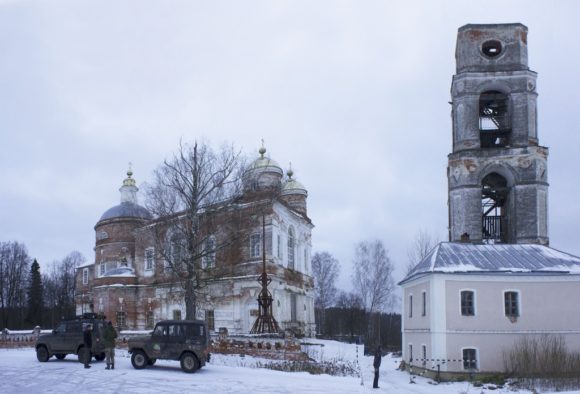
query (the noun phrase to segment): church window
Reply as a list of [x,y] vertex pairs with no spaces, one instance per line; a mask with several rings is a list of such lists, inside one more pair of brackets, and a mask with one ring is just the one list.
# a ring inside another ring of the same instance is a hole
[[482,45],[482,50],[483,54],[490,58],[492,58],[496,57],[500,55],[502,51],[502,45],[500,41],[496,40],[487,40],[489,41],[485,41]]
[[482,148],[504,147],[509,145],[509,136],[511,129],[511,121],[509,111],[509,98],[506,94],[496,91],[488,91],[480,94],[479,107],[479,116],[480,144]]
[[145,270],[152,270],[154,267],[154,248],[149,248],[145,249]]
[[203,258],[204,268],[213,268],[215,265],[216,256],[215,247],[215,237],[213,236],[209,236],[205,241],[204,254]]
[[88,284],[88,280],[89,274],[88,268],[84,268],[83,270],[83,274],[82,278],[83,282],[84,285]]
[[146,314],[146,326],[148,329],[152,329],[154,326],[154,314],[152,311],[148,311]]
[[490,173],[482,180],[482,238],[485,242],[490,243],[507,242],[506,222],[507,218],[507,214],[506,210],[509,193],[509,189],[507,181],[504,177],[496,173]]
[[426,316],[426,293],[424,290],[422,293],[422,316]]
[[125,328],[126,326],[126,312],[122,311],[117,311],[116,316],[117,328],[120,330]]
[[506,316],[511,318],[515,318],[519,316],[519,295],[517,291],[506,291],[504,293],[505,315]]
[[252,234],[250,237],[250,257],[253,258],[257,258],[261,256],[261,234],[257,233],[256,234]]
[[409,318],[412,318],[413,314],[413,295],[409,295]]
[[464,316],[473,316],[475,315],[474,310],[474,293],[473,291],[465,290],[466,291],[461,291],[460,296],[461,294],[461,315]]
[[293,227],[290,227],[288,231],[288,245],[287,243],[288,249],[288,268],[293,269],[295,268],[295,235]]
[[462,348],[463,369],[466,370],[473,370],[477,369],[477,353],[476,349],[472,348],[464,348],[463,350]]

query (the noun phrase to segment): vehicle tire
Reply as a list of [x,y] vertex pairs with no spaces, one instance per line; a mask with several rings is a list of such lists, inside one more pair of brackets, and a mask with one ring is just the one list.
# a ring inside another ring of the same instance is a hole
[[36,351],[38,361],[41,362],[46,362],[49,360],[50,356],[48,351],[46,347],[44,346],[39,346]]
[[131,358],[131,362],[134,368],[137,369],[144,369],[148,364],[149,359],[148,358],[144,352],[140,350],[135,350],[132,355]]
[[148,365],[152,366],[153,365],[155,364],[157,359],[153,358],[149,358],[151,359],[148,359]]
[[105,353],[98,353],[100,354],[95,354],[94,357],[96,361],[103,361],[105,358],[106,357]]
[[193,373],[197,371],[199,369],[200,365],[199,361],[196,356],[192,353],[186,353],[184,354],[183,354],[180,360],[181,367],[184,372],[189,373]]
[[61,360],[65,359],[66,355],[67,354],[58,353],[60,354],[55,354],[56,359]]

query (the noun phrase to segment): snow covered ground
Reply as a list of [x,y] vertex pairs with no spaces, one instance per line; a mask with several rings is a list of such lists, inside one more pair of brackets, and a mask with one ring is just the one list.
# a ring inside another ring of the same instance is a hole
[[[431,384],[431,380],[417,377],[414,384],[409,384],[409,374],[396,370],[400,362],[399,358],[384,357],[382,362],[379,389],[372,390],[372,357],[361,356],[362,346],[349,345],[331,341],[312,340],[308,350],[311,356],[320,361],[342,360],[356,363],[357,357],[363,374],[361,382],[361,377],[341,377],[303,373],[281,372],[254,367],[259,363],[265,363],[270,361],[249,357],[213,355],[212,362],[194,374],[182,373],[178,362],[159,360],[155,366],[142,370],[133,369],[127,351],[117,350],[116,370],[105,370],[104,362],[93,363],[91,369],[84,369],[74,356],[69,355],[65,360],[60,361],[52,358],[46,363],[38,362],[33,348],[9,349],[0,349],[0,393],[183,393],[187,392],[220,394],[225,393],[377,393],[423,394],[514,393],[508,389],[492,390],[476,388],[465,382],[435,385]],[[580,394],[579,390],[571,393]],[[529,391],[519,391],[523,394]]]

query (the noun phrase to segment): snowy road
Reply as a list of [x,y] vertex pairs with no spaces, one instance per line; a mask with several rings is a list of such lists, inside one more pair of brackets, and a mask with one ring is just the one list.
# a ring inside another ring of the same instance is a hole
[[[311,375],[307,373],[288,373],[250,367],[256,359],[216,355],[209,364],[195,374],[182,373],[178,362],[158,361],[155,366],[142,370],[133,369],[126,351],[117,351],[116,370],[104,370],[105,364],[101,362],[93,363],[91,369],[85,369],[72,355],[61,361],[52,358],[46,363],[37,362],[33,348],[24,349],[0,349],[0,393],[197,393],[257,393],[272,394],[295,393],[384,393],[409,394],[515,393],[506,389],[492,391],[475,388],[464,382],[460,383],[433,385],[426,379],[418,377],[415,384],[409,384],[409,374],[395,370],[399,360],[385,357],[381,366],[380,390],[372,390],[372,357],[361,357],[364,386],[358,377],[338,377],[326,375]],[[328,356],[330,350],[327,345],[326,350]]]

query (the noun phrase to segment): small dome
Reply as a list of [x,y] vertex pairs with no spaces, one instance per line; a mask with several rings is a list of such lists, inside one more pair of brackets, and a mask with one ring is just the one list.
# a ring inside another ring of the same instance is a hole
[[152,216],[148,210],[137,203],[137,193],[139,189],[136,186],[136,182],[132,177],[133,173],[131,169],[131,163],[129,163],[129,169],[127,172],[127,177],[123,182],[122,186],[119,190],[121,197],[121,203],[109,209],[103,214],[99,220],[99,222],[104,220],[123,217],[145,219],[151,219]]
[[145,208],[137,204],[130,202],[122,202],[122,203],[111,208],[106,211],[101,217],[99,221],[116,218],[127,217],[145,219],[151,219],[152,217],[149,211]]
[[274,190],[279,191],[281,187],[281,182],[283,175],[283,170],[277,162],[265,156],[266,150],[264,146],[259,150],[260,156],[249,165],[245,171],[243,177],[244,189],[247,191],[261,191]]
[[255,160],[246,170],[246,172],[271,172],[279,174],[281,176],[283,175],[283,171],[279,164],[275,161],[269,158],[264,156],[266,150],[263,146],[259,151],[260,157]]
[[298,194],[307,196],[307,191],[305,187],[301,183],[296,180],[292,178],[293,174],[291,167],[287,172],[288,179],[287,179],[282,187],[281,195]]

